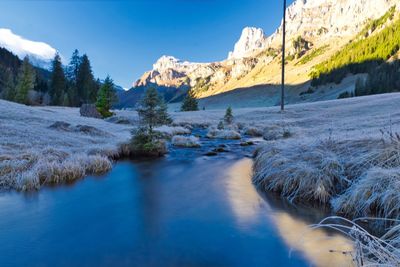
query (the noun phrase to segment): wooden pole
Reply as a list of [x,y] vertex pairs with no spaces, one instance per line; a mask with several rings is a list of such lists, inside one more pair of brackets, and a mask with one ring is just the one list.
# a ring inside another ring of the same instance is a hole
[[286,0],[283,0],[283,26],[282,33],[283,37],[282,48],[282,73],[281,92],[281,111],[284,111],[284,107],[285,89],[285,52],[286,32]]

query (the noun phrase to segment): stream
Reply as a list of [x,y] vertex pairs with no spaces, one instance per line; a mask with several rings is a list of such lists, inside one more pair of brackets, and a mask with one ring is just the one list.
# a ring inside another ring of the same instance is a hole
[[[295,206],[273,195],[257,192],[251,182],[252,160],[248,157],[255,146],[239,147],[239,141],[203,141],[208,143],[200,149],[173,149],[164,159],[117,162],[112,171],[102,176],[87,177],[72,184],[44,188],[37,192],[27,193],[10,192],[0,193],[0,266],[220,266],[352,266],[351,257],[330,250],[347,251],[351,249],[351,243],[342,236],[321,229],[310,231],[309,225],[318,222],[329,214],[321,210]],[[227,151],[212,157],[202,155],[223,142]]]

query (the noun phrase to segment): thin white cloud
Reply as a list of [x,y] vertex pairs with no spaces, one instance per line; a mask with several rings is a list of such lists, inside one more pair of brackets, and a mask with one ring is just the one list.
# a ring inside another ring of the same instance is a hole
[[44,61],[48,61],[52,60],[57,52],[57,50],[49,45],[43,42],[39,42],[28,40],[20,36],[15,34],[9,29],[4,28],[0,28],[0,47],[3,47],[12,52],[22,59],[27,55],[31,57],[32,56],[36,58]]

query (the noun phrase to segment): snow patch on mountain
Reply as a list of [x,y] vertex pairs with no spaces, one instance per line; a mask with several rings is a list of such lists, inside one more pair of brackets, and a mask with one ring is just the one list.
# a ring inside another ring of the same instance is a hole
[[25,56],[28,56],[32,64],[36,66],[44,68],[49,69],[51,65],[51,62],[58,50],[43,42],[32,41],[25,38],[14,33],[9,29],[4,28],[0,28],[0,46],[10,51],[15,54],[22,60]]

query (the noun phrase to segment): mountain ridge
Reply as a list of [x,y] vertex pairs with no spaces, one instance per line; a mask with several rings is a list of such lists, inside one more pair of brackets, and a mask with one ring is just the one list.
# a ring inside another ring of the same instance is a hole
[[[232,52],[229,53],[227,59],[219,62],[203,63],[193,63],[185,61],[181,61],[169,56],[165,56],[160,59],[173,61],[163,64],[163,69],[156,63],[152,70],[147,72],[135,83],[130,91],[134,90],[139,85],[143,87],[150,86],[162,86],[178,88],[184,86],[192,89],[198,98],[206,97],[248,86],[252,86],[269,83],[279,83],[277,76],[280,64],[279,60],[282,32],[282,23],[271,36],[265,36],[262,29],[251,27],[244,28],[241,35]],[[288,61],[302,56],[310,51],[320,50],[320,61],[327,55],[331,54],[362,30],[366,23],[383,15],[390,7],[396,6],[399,11],[399,0],[364,0],[360,1],[350,0],[297,0],[287,8],[287,33]],[[312,65],[304,64],[299,73],[294,73],[292,78],[289,71],[288,82],[302,83],[308,81]]]

